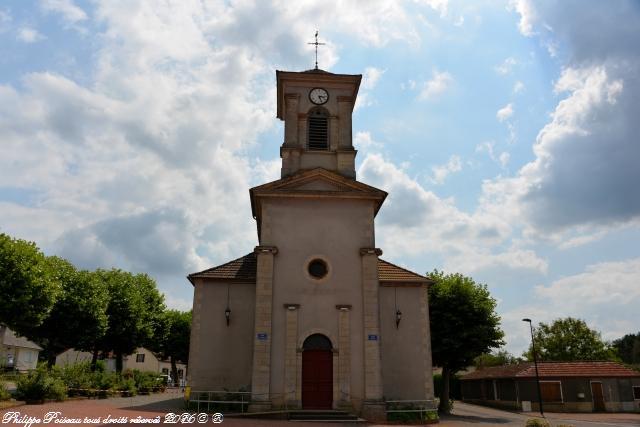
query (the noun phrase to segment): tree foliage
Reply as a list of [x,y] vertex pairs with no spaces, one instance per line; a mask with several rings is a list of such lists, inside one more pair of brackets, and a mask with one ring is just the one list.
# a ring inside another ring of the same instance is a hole
[[40,325],[48,316],[61,290],[61,285],[52,272],[45,256],[34,243],[12,238],[5,234],[0,234],[0,296],[0,322],[6,325],[20,335],[30,336],[34,328]]
[[161,353],[164,358],[170,359],[172,371],[172,378],[176,383],[178,380],[177,365],[175,364],[179,361],[186,363],[188,362],[192,315],[191,311],[187,312],[183,312],[176,310],[166,310],[163,315],[164,323],[166,329],[162,336],[156,340],[158,347],[157,351]]
[[487,367],[498,366],[520,363],[522,359],[514,356],[505,350],[500,350],[500,351],[482,354],[474,359],[474,366],[478,369],[482,369]]
[[[565,361],[588,360],[616,360],[615,351],[610,345],[603,341],[599,332],[589,328],[584,320],[569,317],[555,320],[550,324],[540,323],[534,331],[534,335],[538,359],[544,361]],[[533,360],[532,348],[530,344],[529,350],[523,355],[529,360]]]
[[77,271],[73,265],[66,260],[56,257],[49,257],[47,261],[53,274],[62,286],[62,290],[49,315],[38,328],[34,330],[32,337],[44,347],[46,356],[51,364],[55,363],[55,356],[66,349],[71,348],[86,351],[92,351],[105,334],[107,326],[107,314],[108,292],[96,273],[85,271]]
[[471,278],[457,273],[447,275],[437,270],[428,275],[436,282],[429,289],[430,322],[431,328],[432,354],[434,364],[443,368],[443,395],[438,409],[442,412],[449,412],[449,379],[451,374],[472,364],[476,357],[504,344],[503,338],[504,334],[500,328],[500,317],[495,313],[496,301],[490,295],[486,285],[477,283]]
[[628,334],[621,338],[614,341],[612,345],[617,351],[619,357],[624,363],[636,365],[640,365],[640,331],[636,334]]
[[99,348],[104,351],[113,351],[116,355],[116,370],[122,371],[122,355],[130,354],[139,346],[146,345],[151,342],[154,332],[158,329],[164,306],[163,296],[159,293],[153,280],[145,274],[134,274],[116,269],[110,270],[99,270],[95,272],[108,289],[109,299],[106,311],[108,318],[108,326]]

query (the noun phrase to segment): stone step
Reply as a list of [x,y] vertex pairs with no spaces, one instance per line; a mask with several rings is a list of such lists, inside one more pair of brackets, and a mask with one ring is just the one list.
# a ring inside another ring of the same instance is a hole
[[301,411],[291,411],[289,414],[289,420],[294,421],[318,421],[351,422],[358,421],[358,417],[345,411],[323,410],[303,410]]

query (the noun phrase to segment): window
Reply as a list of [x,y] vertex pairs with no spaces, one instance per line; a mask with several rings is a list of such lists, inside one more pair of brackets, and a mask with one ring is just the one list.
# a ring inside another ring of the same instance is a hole
[[168,374],[169,372],[168,368],[162,368],[162,374]]
[[549,403],[553,403],[555,402],[559,403],[563,402],[561,386],[561,381],[540,381],[540,386],[542,397],[543,402]]
[[633,390],[634,400],[640,400],[640,386],[633,386]]
[[328,114],[326,110],[322,108],[314,108],[309,112],[308,119],[308,150],[328,150],[329,146],[328,141]]
[[137,354],[136,357],[136,362],[139,363],[144,363],[145,359],[145,354]]
[[326,276],[328,272],[328,268],[326,262],[320,259],[314,259],[309,263],[308,267],[308,271],[311,276],[316,279],[320,279]]
[[183,369],[178,369],[178,378],[181,378],[179,379],[183,378],[183,373],[184,375]]

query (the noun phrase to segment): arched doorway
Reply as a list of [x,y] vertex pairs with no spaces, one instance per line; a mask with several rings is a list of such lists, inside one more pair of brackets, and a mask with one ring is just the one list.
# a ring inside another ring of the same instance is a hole
[[325,336],[321,334],[313,334],[306,338],[303,344],[302,363],[302,405],[304,409],[331,409],[333,397],[333,358],[331,341]]

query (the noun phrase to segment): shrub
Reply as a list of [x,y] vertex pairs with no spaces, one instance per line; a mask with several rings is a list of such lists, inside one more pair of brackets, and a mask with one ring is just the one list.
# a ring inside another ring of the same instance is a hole
[[4,383],[0,381],[0,401],[7,400],[11,399],[11,395],[7,389]]
[[156,373],[150,372],[145,372],[134,370],[133,373],[133,379],[139,394],[147,394],[154,390],[153,389],[159,385],[158,376]]
[[116,386],[116,389],[121,392],[123,397],[129,397],[137,395],[137,390],[135,382],[133,378],[126,378],[122,377]]
[[20,377],[17,382],[16,397],[21,400],[29,402],[40,402],[46,399],[64,400],[66,397],[66,386],[62,380],[49,372],[46,366],[40,366],[35,370],[27,374]]
[[550,424],[545,420],[540,419],[536,418],[531,418],[526,421],[525,427],[550,427]]
[[69,390],[69,395],[72,396],[77,394],[84,395],[88,394],[87,389],[92,388],[92,377],[93,373],[91,371],[90,362],[80,363],[67,365],[61,369],[60,377],[68,388]]

